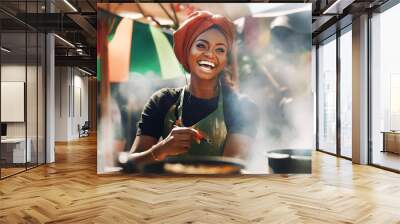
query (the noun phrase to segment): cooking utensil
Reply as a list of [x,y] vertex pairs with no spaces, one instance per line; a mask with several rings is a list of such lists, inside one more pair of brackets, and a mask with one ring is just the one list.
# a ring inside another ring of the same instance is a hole
[[271,173],[280,174],[287,174],[294,173],[301,174],[299,173],[311,174],[312,159],[311,161],[312,150],[308,149],[281,149],[279,150],[272,150],[267,153],[269,167]]

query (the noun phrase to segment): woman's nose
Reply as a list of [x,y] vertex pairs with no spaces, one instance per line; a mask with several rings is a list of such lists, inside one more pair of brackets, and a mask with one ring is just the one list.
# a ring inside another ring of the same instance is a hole
[[215,56],[215,55],[211,50],[207,50],[206,52],[205,50],[205,54],[204,52],[205,56],[206,56],[210,58],[214,58]]

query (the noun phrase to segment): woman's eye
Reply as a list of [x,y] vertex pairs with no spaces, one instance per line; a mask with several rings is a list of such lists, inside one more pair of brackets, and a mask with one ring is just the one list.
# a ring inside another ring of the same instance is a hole
[[198,48],[202,48],[201,49],[205,48],[205,45],[201,43],[199,43],[196,45]]
[[225,49],[223,48],[219,48],[218,47],[217,52],[224,53],[225,51]]

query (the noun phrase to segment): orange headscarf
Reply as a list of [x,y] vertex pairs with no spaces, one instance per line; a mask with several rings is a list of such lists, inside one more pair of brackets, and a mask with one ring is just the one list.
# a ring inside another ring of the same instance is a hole
[[235,29],[234,25],[231,21],[224,17],[220,15],[216,15],[211,13],[207,11],[196,11],[189,16],[173,34],[174,42],[174,51],[177,58],[187,72],[191,72],[190,71],[188,60],[189,52],[192,45],[195,39],[202,33],[213,26],[218,26],[226,38],[228,45],[228,49],[231,49],[233,41],[235,37]]

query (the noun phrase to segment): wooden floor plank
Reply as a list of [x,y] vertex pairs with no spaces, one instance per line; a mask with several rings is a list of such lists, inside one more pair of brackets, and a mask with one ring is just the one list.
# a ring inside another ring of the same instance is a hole
[[340,159],[320,152],[313,153],[313,173],[309,175],[286,175],[223,177],[149,177],[126,175],[118,175],[104,176],[96,174],[96,137],[92,136],[81,140],[56,144],[56,163],[42,166],[0,181],[0,223],[400,223],[400,175],[369,166],[356,165],[347,160]]

